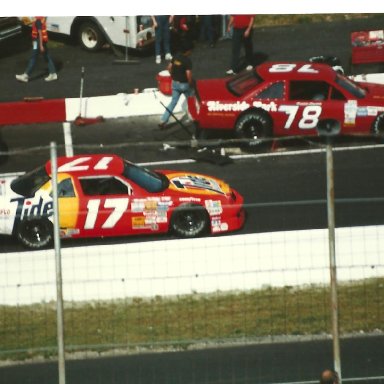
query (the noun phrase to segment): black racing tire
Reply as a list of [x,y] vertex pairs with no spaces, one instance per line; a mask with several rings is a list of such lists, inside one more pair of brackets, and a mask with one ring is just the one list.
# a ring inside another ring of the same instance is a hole
[[384,138],[384,113],[380,113],[382,114],[378,115],[374,122],[372,126],[372,134],[381,138]]
[[209,227],[210,223],[209,220],[209,216],[205,208],[199,205],[193,204],[186,204],[175,209],[172,215],[171,219],[170,228],[172,233],[178,237],[185,238],[192,238],[201,236],[208,232]]
[[53,241],[53,225],[47,218],[37,217],[29,217],[21,221],[17,227],[16,236],[20,243],[26,248],[36,250],[45,248],[51,245]]
[[239,117],[236,123],[235,128],[235,134],[237,138],[254,139],[259,139],[272,137],[273,132],[272,129],[272,120],[270,116],[265,112],[261,111],[251,111],[243,114]]
[[82,48],[88,51],[96,51],[100,50],[105,43],[105,37],[100,29],[96,23],[89,21],[85,21],[79,25],[78,30],[78,40]]

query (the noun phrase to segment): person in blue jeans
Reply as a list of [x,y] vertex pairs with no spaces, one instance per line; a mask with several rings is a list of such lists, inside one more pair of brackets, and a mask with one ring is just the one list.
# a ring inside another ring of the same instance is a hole
[[213,23],[213,15],[201,15],[200,17],[201,21],[200,38],[203,42],[207,41],[209,45],[209,47],[213,48],[215,43],[215,39],[214,32],[215,34]]
[[153,24],[153,28],[155,29],[155,50],[156,58],[155,63],[160,64],[162,60],[162,54],[165,53],[165,60],[171,60],[172,58],[170,46],[170,28],[172,24],[173,20],[173,15],[161,15],[157,16],[151,16]]
[[49,75],[45,79],[45,81],[53,81],[58,79],[55,66],[53,61],[49,53],[48,48],[48,34],[46,24],[46,17],[38,16],[34,17],[31,29],[32,45],[32,54],[28,62],[27,68],[23,74],[16,75],[16,80],[24,82],[28,82],[32,72],[34,68],[38,57],[41,52],[45,59],[48,64]]
[[182,52],[175,54],[167,68],[170,73],[172,80],[172,97],[170,102],[162,116],[159,125],[161,129],[165,128],[171,115],[179,100],[182,94],[187,98],[194,93],[192,70],[192,62],[189,56],[192,52],[193,44],[187,40],[182,42],[181,47],[181,51]]

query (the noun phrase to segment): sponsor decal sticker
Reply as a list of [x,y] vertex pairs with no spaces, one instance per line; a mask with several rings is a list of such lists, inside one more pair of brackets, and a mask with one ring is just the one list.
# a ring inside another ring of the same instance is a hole
[[201,200],[200,198],[194,197],[180,197],[179,200],[181,202],[200,202]]
[[177,188],[181,190],[194,190],[198,189],[202,190],[206,190],[222,194],[224,194],[219,184],[214,180],[210,178],[198,175],[183,175],[175,177],[170,180],[173,185]]
[[142,216],[138,216],[136,217],[132,217],[132,225],[133,229],[144,228],[145,228],[146,221],[144,217]]
[[223,103],[219,101],[208,101],[207,104],[208,112],[232,112],[243,111],[249,108],[251,106],[247,102],[243,101],[242,102],[238,101],[234,103]]
[[219,215],[222,214],[223,211],[222,206],[220,201],[208,200],[206,200],[205,203],[206,208],[208,212],[211,216],[215,215]]
[[357,101],[355,100],[350,100],[344,104],[344,124],[347,125],[355,125],[356,121],[357,109]]
[[277,104],[274,102],[267,103],[263,103],[260,101],[254,101],[253,104],[254,107],[263,109],[264,110],[270,112],[275,112],[279,109],[277,109]]

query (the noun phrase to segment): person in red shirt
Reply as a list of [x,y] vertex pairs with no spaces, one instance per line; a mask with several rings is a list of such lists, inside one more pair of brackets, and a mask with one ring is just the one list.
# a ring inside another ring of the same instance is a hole
[[243,45],[245,50],[246,70],[252,70],[253,66],[253,44],[252,40],[254,19],[254,15],[231,15],[229,20],[228,27],[228,33],[232,28],[232,45],[231,58],[230,69],[225,72],[229,75],[237,73],[240,69],[240,56],[241,48]]

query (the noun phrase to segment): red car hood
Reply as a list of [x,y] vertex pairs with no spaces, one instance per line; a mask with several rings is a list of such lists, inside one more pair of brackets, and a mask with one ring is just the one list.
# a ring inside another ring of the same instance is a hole
[[379,100],[383,102],[384,102],[384,85],[382,84],[374,83],[370,83],[360,82],[359,84],[360,86],[368,91],[366,97],[370,99]]
[[224,99],[232,98],[235,96],[228,91],[226,84],[227,84],[227,79],[209,79],[207,80],[198,80],[196,85],[198,94],[201,100],[214,100],[219,96],[221,100]]

